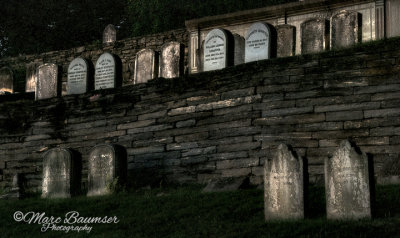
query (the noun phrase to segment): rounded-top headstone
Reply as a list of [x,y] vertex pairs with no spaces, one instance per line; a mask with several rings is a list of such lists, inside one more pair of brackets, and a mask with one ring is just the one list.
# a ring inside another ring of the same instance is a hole
[[116,63],[115,59],[113,55],[109,53],[103,53],[96,62],[95,71],[95,90],[102,89],[110,88],[114,88],[116,84]]
[[110,24],[106,26],[103,32],[103,43],[112,43],[116,41],[116,29],[114,25]]
[[88,83],[88,65],[86,60],[80,57],[75,59],[69,64],[68,71],[67,90],[67,94],[79,94],[86,93],[88,86],[87,81]]
[[271,30],[267,24],[260,22],[258,22],[251,25],[247,32],[245,39],[245,63],[249,62],[261,60],[268,59],[270,58],[271,46]]
[[203,71],[208,71],[222,69],[228,66],[228,36],[224,29],[214,29],[208,33],[205,39],[204,48]]
[[328,29],[326,20],[322,18],[314,18],[306,21],[301,24],[301,53],[304,54],[317,53],[323,51],[328,48],[329,42],[326,40],[330,37],[327,35]]
[[44,154],[43,163],[43,169],[42,192],[42,197],[53,198],[66,198],[70,197],[73,190],[74,180],[77,179],[74,173],[74,169],[73,154],[69,149],[55,148],[48,151]]
[[136,84],[141,83],[145,83],[149,80],[153,79],[157,77],[157,73],[156,69],[158,66],[158,57],[156,57],[157,53],[154,50],[150,49],[142,49],[136,54],[135,65],[135,72],[134,83]]
[[13,74],[12,70],[7,67],[4,67],[0,69],[0,94],[5,93],[13,93]]
[[332,16],[331,21],[331,48],[337,48],[348,47],[355,44],[359,42],[361,38],[360,34],[361,32],[359,23],[359,19],[360,15],[358,12],[346,11],[340,11],[340,12]]

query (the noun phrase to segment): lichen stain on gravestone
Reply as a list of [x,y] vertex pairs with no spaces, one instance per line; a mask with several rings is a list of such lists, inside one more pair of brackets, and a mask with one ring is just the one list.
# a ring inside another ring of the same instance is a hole
[[59,85],[60,87],[58,67],[56,64],[47,63],[42,65],[38,67],[37,73],[37,77],[35,94],[35,98],[36,100],[52,98],[53,97],[57,97],[59,92]]
[[301,24],[301,53],[304,54],[317,53],[325,50],[329,48],[329,42],[327,39],[329,38],[328,34],[329,32],[328,21],[322,18],[318,18],[312,19],[306,21]]
[[266,159],[264,167],[264,195],[265,219],[268,220],[296,219],[300,219],[304,218],[304,182],[303,159],[293,152],[284,144],[280,144],[272,157]]
[[349,141],[346,140],[341,142],[340,147],[334,153],[332,158],[325,158],[325,180],[326,196],[327,218],[330,219],[350,219],[371,218],[371,190],[370,171],[368,158],[366,154],[358,151]]
[[276,26],[277,34],[277,57],[288,57],[293,56],[295,55],[296,35],[296,28],[293,26],[285,24],[286,25],[280,25]]

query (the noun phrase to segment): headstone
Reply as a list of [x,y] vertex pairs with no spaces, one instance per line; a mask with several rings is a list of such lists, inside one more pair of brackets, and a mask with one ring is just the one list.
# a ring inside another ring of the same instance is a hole
[[12,70],[6,67],[4,67],[0,69],[0,94],[3,93],[13,93],[13,74]]
[[160,61],[160,77],[167,78],[175,78],[181,76],[182,70],[183,69],[182,65],[183,57],[181,49],[182,48],[180,43],[178,42],[170,42],[162,46]]
[[237,34],[233,34],[234,42],[234,65],[244,64],[245,50],[245,39],[239,35]]
[[38,67],[37,72],[37,78],[35,94],[35,99],[37,100],[50,98],[59,96],[58,95],[59,87],[59,81],[58,66],[54,64],[43,64]]
[[153,79],[157,77],[157,73],[156,69],[158,68],[158,64],[157,60],[156,53],[154,50],[148,49],[143,49],[136,54],[135,67],[135,72],[134,83],[136,84],[141,83],[145,83],[149,80]]
[[359,42],[361,38],[361,32],[359,23],[360,21],[360,14],[356,12],[342,11],[335,15],[331,17],[331,48],[339,48],[348,47],[353,45]]
[[103,53],[96,62],[95,69],[95,90],[110,88],[114,88],[116,85],[116,63],[115,59],[113,55],[109,53]]
[[285,24],[286,25],[280,25],[276,26],[277,34],[277,57],[287,57],[294,56],[295,54],[295,48],[296,30],[294,26],[289,25]]
[[318,18],[316,19],[312,19],[308,20],[301,24],[301,54],[317,53],[323,51],[328,48],[328,42],[329,44],[327,33],[328,33],[327,20]]
[[248,30],[245,38],[246,42],[245,51],[245,63],[249,62],[261,60],[268,59],[270,58],[271,50],[271,32],[269,27],[267,24],[260,22],[252,24]]
[[104,195],[112,193],[111,186],[116,185],[123,183],[125,179],[126,173],[126,153],[124,153],[120,147],[113,145],[99,145],[94,147],[91,151],[89,156],[88,167],[88,196]]
[[325,158],[325,179],[326,197],[327,219],[350,219],[371,218],[371,193],[369,169],[369,165],[368,158],[366,154],[358,151],[351,145],[349,141],[345,140],[340,145],[337,151],[335,151],[332,158]]
[[42,198],[69,198],[74,191],[75,179],[77,179],[78,174],[76,174],[73,153],[67,149],[55,148],[48,151],[44,154],[43,163],[43,170],[42,193]]
[[110,24],[106,26],[103,32],[103,43],[112,43],[116,41],[116,29],[114,25]]
[[278,147],[275,153],[274,157],[266,159],[264,167],[264,186],[265,220],[271,220],[296,219],[300,219],[304,218],[304,183],[303,162],[302,158],[295,154],[285,145],[281,143]]
[[38,63],[31,63],[26,65],[26,83],[25,92],[35,92],[36,88],[37,74],[37,68],[41,65]]
[[203,71],[208,71],[222,69],[228,66],[228,35],[224,30],[220,29],[212,29],[207,35],[205,39],[204,48]]
[[82,94],[87,92],[88,84],[88,65],[85,59],[81,58],[77,58],[70,62],[68,69],[67,90],[67,94]]

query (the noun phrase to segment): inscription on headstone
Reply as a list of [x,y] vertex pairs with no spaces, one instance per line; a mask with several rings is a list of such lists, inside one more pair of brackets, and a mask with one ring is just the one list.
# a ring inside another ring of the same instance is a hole
[[135,67],[135,84],[141,83],[145,83],[149,80],[153,79],[157,77],[157,73],[156,70],[158,66],[157,64],[158,64],[157,60],[156,53],[154,50],[148,49],[143,49],[136,54]]
[[106,26],[103,32],[103,43],[112,43],[116,41],[116,29],[114,25],[110,24]]
[[161,52],[160,69],[160,77],[169,78],[175,78],[180,76],[182,71],[182,58],[183,60],[181,49],[181,44],[178,42],[172,42],[165,44],[162,48]]
[[121,153],[119,147],[112,145],[99,145],[94,147],[91,151],[89,156],[88,167],[88,196],[103,195],[110,194],[111,192],[110,187],[115,181],[117,178],[119,184],[124,181],[126,166],[126,154]]
[[50,98],[59,96],[58,95],[59,79],[58,70],[58,66],[54,64],[46,64],[39,66],[37,70],[37,78],[35,94],[35,99],[37,100]]
[[332,17],[331,22],[331,46],[334,48],[339,48],[348,47],[360,41],[361,37],[360,33],[361,33],[359,22],[360,14],[356,12],[342,11]]
[[285,24],[286,25],[280,25],[276,26],[277,32],[277,57],[287,57],[294,56],[295,54],[295,48],[296,30],[294,26],[289,25]]
[[325,19],[318,18],[316,19],[312,19],[308,20],[301,24],[301,53],[304,54],[315,53],[323,51],[328,48],[328,40],[327,42],[328,37],[327,35],[328,31],[327,22]]
[[36,63],[31,63],[26,65],[26,84],[25,91],[28,92],[35,92],[36,88],[37,74],[37,69],[40,64]]
[[110,88],[114,88],[116,83],[116,64],[115,59],[113,55],[109,53],[103,53],[96,62],[95,71],[95,90]]
[[268,59],[270,58],[270,54],[271,48],[270,49],[271,41],[271,32],[267,24],[261,22],[257,22],[250,26],[247,32],[245,39],[245,63],[249,62],[261,60]]
[[87,86],[88,78],[88,65],[86,61],[82,58],[76,58],[69,64],[68,71],[67,92],[67,94],[79,94],[86,93],[88,85]]
[[67,149],[56,148],[52,149],[45,153],[43,161],[43,170],[42,193],[42,197],[47,198],[66,198],[71,197],[73,190],[75,176],[74,172],[74,168],[73,153]]
[[234,65],[244,64],[245,50],[245,39],[239,35],[237,34],[233,34],[234,42]]
[[295,154],[285,145],[281,144],[276,151],[274,157],[266,159],[264,167],[264,192],[265,214],[265,220],[296,219],[304,218],[304,185],[303,162],[302,158]]
[[0,69],[0,94],[9,93],[13,93],[13,73],[10,68],[4,67]]
[[208,33],[205,39],[204,48],[203,71],[208,71],[222,69],[228,66],[228,38],[227,34],[224,30],[220,29],[214,29]]
[[369,172],[369,165],[367,155],[364,153],[359,153],[347,140],[340,143],[340,146],[334,154],[332,158],[325,159],[325,180],[326,196],[327,218],[330,219],[350,219],[371,218],[371,192]]

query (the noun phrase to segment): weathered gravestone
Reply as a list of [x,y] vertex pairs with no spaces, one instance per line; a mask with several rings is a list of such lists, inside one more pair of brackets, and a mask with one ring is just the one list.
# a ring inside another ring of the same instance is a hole
[[328,34],[329,30],[328,23],[325,19],[316,18],[318,19],[312,19],[308,20],[301,24],[301,54],[317,53],[323,51],[328,48],[329,41],[328,40]]
[[85,59],[81,58],[77,58],[70,62],[68,69],[67,90],[67,94],[82,94],[87,92],[88,86],[88,65]]
[[113,55],[109,53],[103,53],[98,59],[96,62],[95,69],[95,90],[110,88],[114,88],[116,85],[116,61]]
[[228,53],[228,34],[222,29],[214,29],[208,33],[205,39],[204,47],[203,66],[203,71],[208,71],[222,69],[228,66],[228,57],[230,57]]
[[164,44],[161,51],[160,64],[160,77],[169,78],[175,78],[181,76],[183,72],[183,52],[182,45],[178,42],[171,42]]
[[26,83],[25,92],[35,92],[36,88],[37,74],[37,68],[41,65],[38,63],[31,63],[26,65]]
[[125,180],[127,167],[126,163],[126,152],[121,146],[111,145],[99,145],[94,147],[91,151],[89,156],[88,167],[88,196],[102,195],[111,194],[116,187],[123,184]]
[[302,158],[295,154],[285,145],[281,143],[278,147],[273,157],[266,160],[264,167],[264,195],[265,217],[266,220],[295,219],[299,219],[304,218],[304,179],[303,162]]
[[325,179],[326,197],[327,219],[350,219],[371,218],[371,187],[369,169],[369,163],[367,155],[358,151],[350,142],[346,140],[341,143],[337,151],[335,151],[332,158],[325,159]]
[[277,57],[287,57],[294,56],[295,54],[295,48],[296,30],[294,26],[289,25],[285,24],[286,25],[280,25],[276,26],[277,34]]
[[239,35],[237,34],[233,34],[234,42],[234,65],[244,64],[245,52],[245,39]]
[[361,18],[359,13],[357,12],[342,11],[335,15],[331,17],[331,48],[337,48],[348,47],[354,44],[359,42],[361,38],[361,29],[360,31],[361,24],[360,20]]
[[110,24],[106,26],[103,32],[103,43],[112,43],[116,41],[116,29],[114,25]]
[[0,94],[11,93],[13,93],[13,74],[12,70],[6,67],[4,67],[0,69]]
[[35,95],[35,99],[37,100],[50,98],[59,96],[58,95],[60,90],[59,73],[59,69],[57,65],[53,64],[43,64],[45,65],[40,65],[37,70],[37,77]]
[[136,54],[135,65],[135,72],[134,83],[136,84],[141,83],[145,83],[149,80],[153,79],[157,77],[157,73],[156,69],[158,68],[158,62],[157,60],[158,58],[155,51],[150,49],[143,49]]
[[245,63],[249,62],[261,60],[268,59],[270,58],[271,50],[271,32],[269,27],[266,23],[258,22],[251,25],[247,32],[245,39]]
[[77,180],[80,175],[76,170],[76,165],[73,157],[73,153],[68,149],[55,148],[46,152],[44,156],[43,163],[42,198],[66,198],[70,197],[77,189]]

